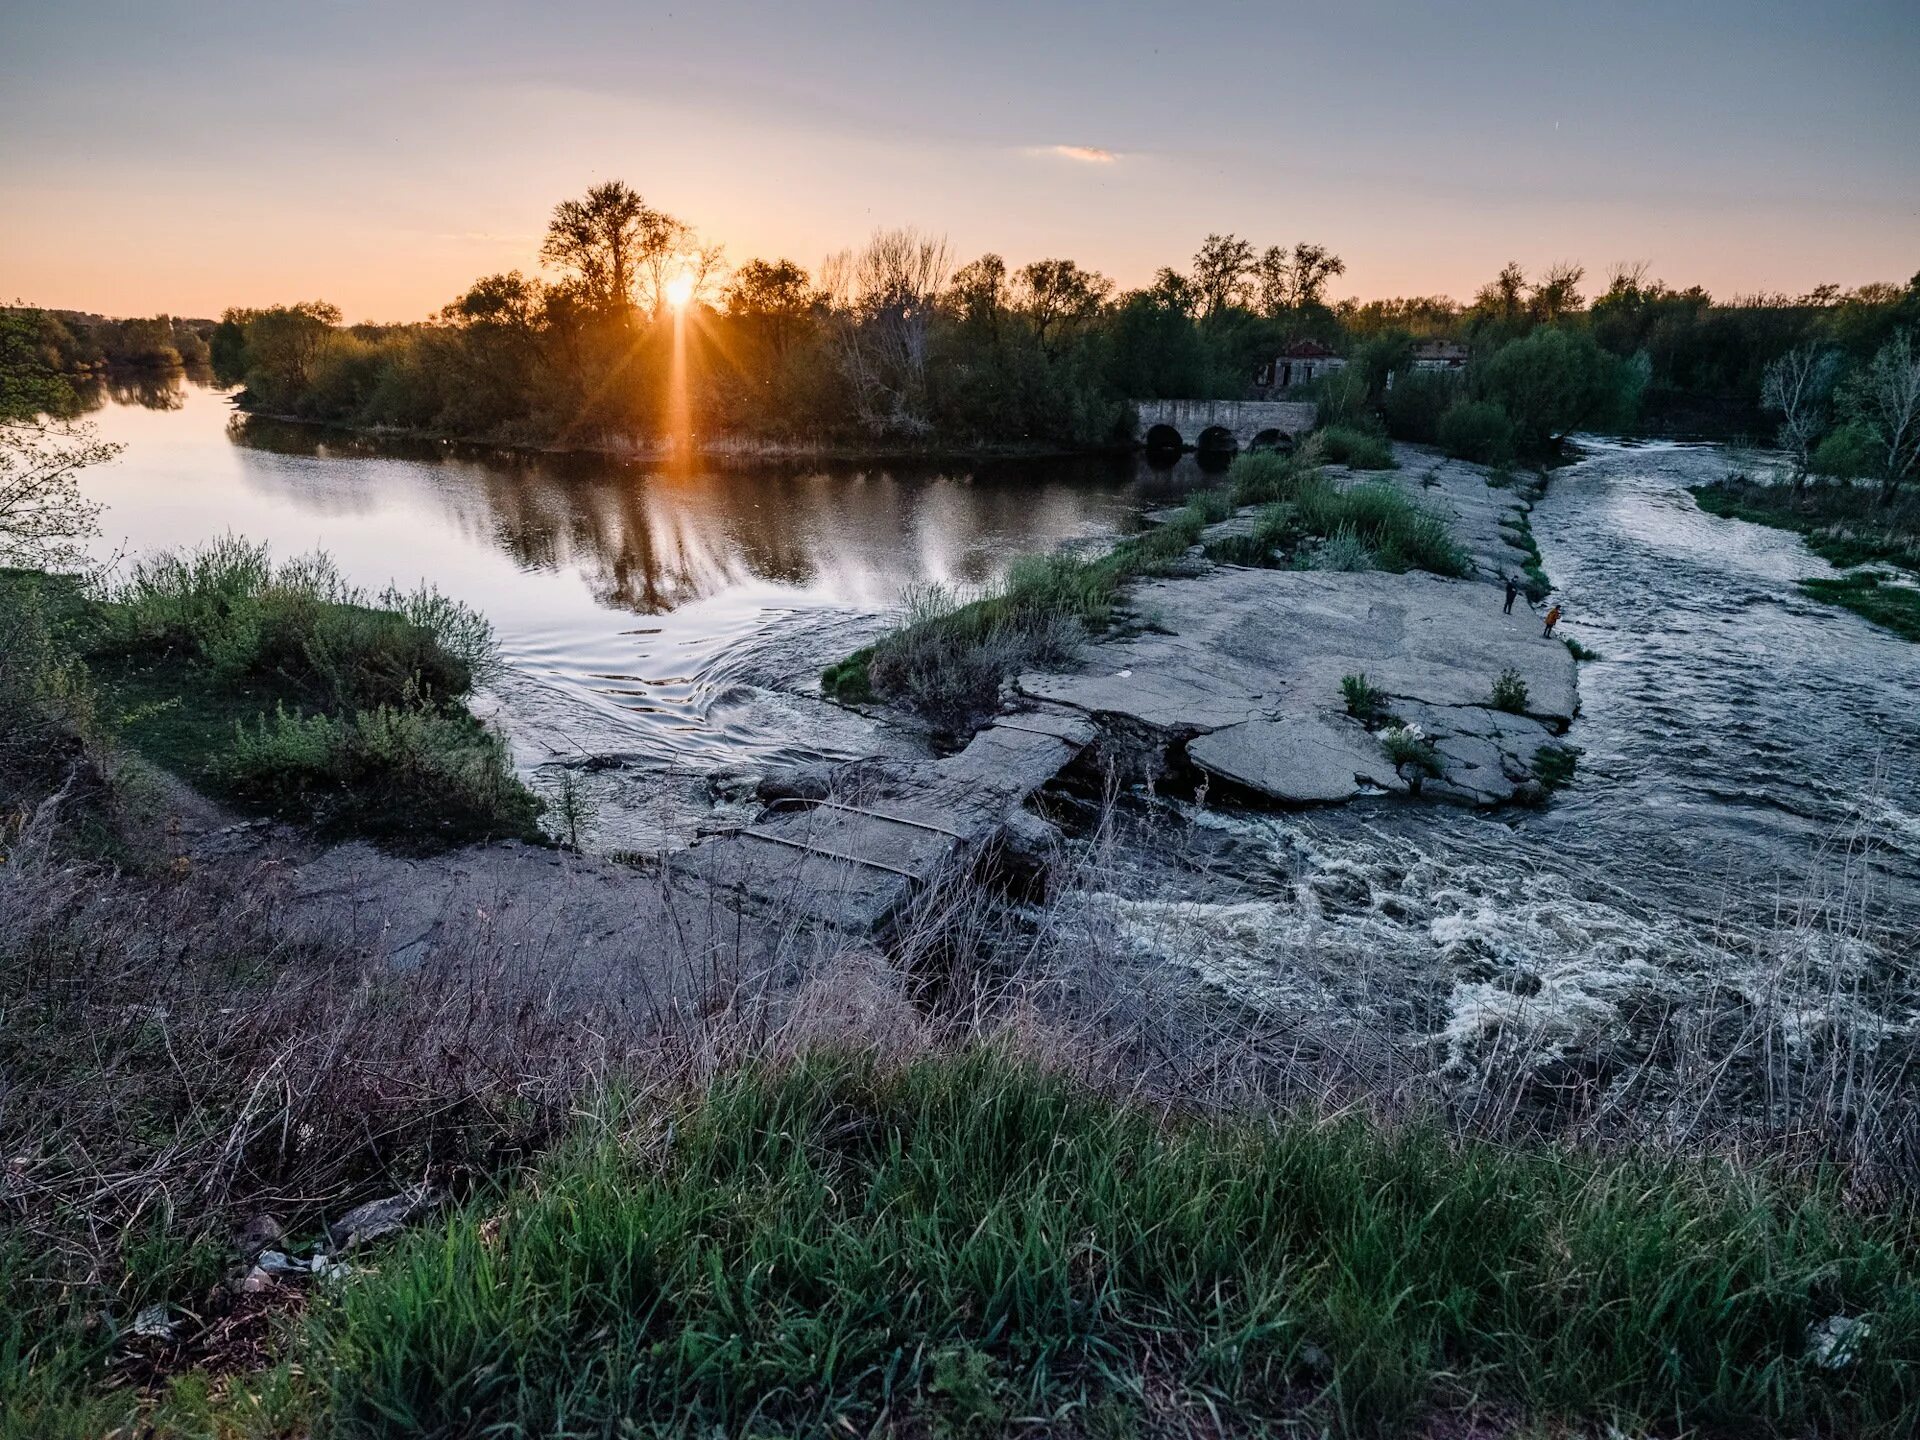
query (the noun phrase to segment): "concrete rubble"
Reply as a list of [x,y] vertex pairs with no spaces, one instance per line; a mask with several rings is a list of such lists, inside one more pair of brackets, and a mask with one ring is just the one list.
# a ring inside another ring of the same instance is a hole
[[[1107,733],[1125,733],[1136,746],[1144,736],[1208,775],[1283,804],[1331,803],[1373,793],[1408,791],[1480,807],[1534,798],[1540,793],[1532,758],[1568,726],[1577,709],[1575,662],[1561,640],[1542,637],[1540,621],[1526,606],[1504,615],[1500,580],[1525,560],[1513,539],[1529,505],[1523,492],[1491,485],[1478,468],[1402,449],[1400,471],[1368,475],[1329,472],[1344,483],[1384,479],[1408,489],[1416,501],[1444,515],[1476,566],[1472,579],[1450,579],[1423,573],[1341,572],[1220,566],[1135,586],[1128,604],[1142,631],[1089,649],[1079,670],[1023,674],[1017,686],[1020,697],[1082,713]],[[1441,774],[1393,764],[1376,732],[1346,714],[1341,681],[1362,674],[1395,719],[1413,725],[1432,746]],[[1505,713],[1491,704],[1494,681],[1511,669],[1526,684],[1525,714]],[[1249,534],[1250,510],[1209,528],[1222,537]]]

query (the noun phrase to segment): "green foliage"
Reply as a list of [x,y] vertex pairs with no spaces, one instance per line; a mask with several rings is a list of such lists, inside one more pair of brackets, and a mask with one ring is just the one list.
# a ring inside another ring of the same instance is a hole
[[1539,454],[1550,450],[1575,430],[1597,427],[1623,427],[1632,424],[1644,378],[1633,363],[1604,351],[1589,334],[1555,327],[1539,329],[1476,360],[1470,381],[1475,398],[1499,406],[1512,424],[1516,446],[1524,454]]
[[1860,421],[1848,421],[1838,426],[1818,442],[1809,458],[1809,467],[1814,474],[1845,480],[1870,479],[1877,475],[1880,462],[1880,449],[1877,438],[1870,426]]
[[1232,491],[1225,489],[1214,489],[1198,492],[1189,499],[1188,506],[1208,524],[1216,523],[1230,518],[1237,508]]
[[38,310],[0,308],[0,424],[31,420],[40,415],[69,416],[77,409],[77,398],[68,376],[79,366],[76,339],[58,319]]
[[[1737,1177],[1720,1168],[1452,1142],[1421,1126],[1379,1131],[1360,1121],[1166,1122],[987,1053],[884,1072],[869,1060],[829,1057],[726,1076],[672,1117],[664,1152],[588,1135],[526,1185],[419,1233],[316,1309],[307,1369],[326,1386],[332,1434],[605,1432],[670,1416],[683,1428],[779,1433],[864,1432],[911,1414],[947,1435],[1106,1403],[1137,1404],[1149,1366],[1160,1412],[1230,1413],[1257,1427],[1311,1416],[1346,1433],[1409,1429],[1479,1403],[1566,1425],[1896,1436],[1920,1415],[1920,1390],[1903,1358],[1920,1344],[1920,1298],[1907,1214],[1855,1211],[1835,1191]],[[1806,1353],[1807,1329],[1832,1313],[1872,1316],[1869,1341],[1845,1371],[1822,1370]]]
[[1490,701],[1494,708],[1516,714],[1524,714],[1529,699],[1528,686],[1516,668],[1508,667],[1496,677],[1491,688]]
[[869,668],[874,652],[872,647],[865,647],[852,655],[827,667],[822,676],[822,690],[827,697],[849,704],[868,704],[875,698]]
[[1602,656],[1597,652],[1584,645],[1576,638],[1569,636],[1562,636],[1563,642],[1571,656],[1578,662],[1588,662],[1601,660]]
[[465,843],[490,838],[537,838],[540,803],[515,778],[505,741],[466,713],[382,705],[343,716],[293,713],[282,707],[252,726],[236,725],[233,743],[216,768],[230,794],[273,815],[309,824],[324,833],[362,835],[408,845]]
[[1531,768],[1534,776],[1548,793],[1565,786],[1573,777],[1580,752],[1578,748],[1564,743],[1557,743],[1538,747],[1532,758]]
[[1341,688],[1348,714],[1365,722],[1373,720],[1385,712],[1387,698],[1384,693],[1370,684],[1365,673],[1343,675],[1341,682]]
[[1442,759],[1433,745],[1416,726],[1400,724],[1379,731],[1377,736],[1388,756],[1397,767],[1412,766],[1430,776],[1439,776],[1443,771]]
[[1735,477],[1691,490],[1700,508],[1711,514],[1793,531],[1804,536],[1811,551],[1839,567],[1882,562],[1920,573],[1920,499],[1910,498],[1895,504],[1883,503],[1876,492],[1855,486],[1816,486],[1802,490]]
[[1458,378],[1444,374],[1405,370],[1396,374],[1392,388],[1386,391],[1382,399],[1383,419],[1389,435],[1394,439],[1423,444],[1440,443],[1441,418],[1460,396],[1462,385]]
[[417,698],[452,699],[465,694],[498,664],[491,628],[478,613],[425,587],[409,595],[390,590],[375,603],[345,581],[329,558],[320,553],[275,564],[266,547],[229,536],[189,551],[166,552],[137,561],[126,578],[109,589],[100,648],[130,654],[176,653],[203,661],[222,679],[268,679],[289,687],[305,701],[329,711],[408,703]]
[[1319,431],[1323,453],[1327,462],[1361,470],[1382,470],[1396,468],[1390,443],[1380,435],[1344,426],[1332,426]]
[[1437,425],[1437,442],[1450,456],[1483,465],[1502,465],[1513,458],[1516,428],[1499,405],[1489,401],[1460,400],[1443,414]]

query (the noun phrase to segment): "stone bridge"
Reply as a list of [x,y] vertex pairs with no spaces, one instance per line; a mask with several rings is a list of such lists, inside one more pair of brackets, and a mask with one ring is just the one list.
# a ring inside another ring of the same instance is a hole
[[1138,418],[1138,436],[1150,449],[1246,450],[1269,447],[1287,449],[1314,426],[1317,410],[1312,402],[1270,401],[1135,400],[1134,405]]

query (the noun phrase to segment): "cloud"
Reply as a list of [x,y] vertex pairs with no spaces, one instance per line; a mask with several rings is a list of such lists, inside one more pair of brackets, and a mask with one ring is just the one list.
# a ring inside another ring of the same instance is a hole
[[1116,163],[1120,158],[1117,152],[1099,147],[1063,144],[1038,147],[1034,153],[1066,159],[1082,163],[1103,165]]

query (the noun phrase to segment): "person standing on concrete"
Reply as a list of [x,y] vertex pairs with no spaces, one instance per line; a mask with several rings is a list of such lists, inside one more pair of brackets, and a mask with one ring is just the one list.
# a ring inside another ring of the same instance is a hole
[[1512,613],[1515,600],[1519,592],[1519,584],[1509,575],[1505,580],[1505,600],[1503,613],[1508,615]]
[[1560,605],[1556,603],[1546,614],[1543,632],[1543,638],[1551,638],[1554,628],[1562,613]]

